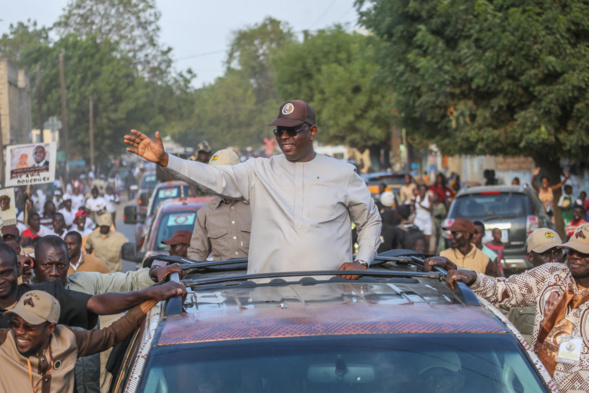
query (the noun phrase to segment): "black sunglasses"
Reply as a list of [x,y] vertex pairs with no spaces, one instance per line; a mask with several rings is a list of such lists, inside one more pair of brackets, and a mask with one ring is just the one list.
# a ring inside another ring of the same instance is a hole
[[309,127],[313,126],[307,123],[303,123],[300,127],[296,128],[292,127],[279,127],[273,130],[273,132],[276,137],[282,137],[283,133],[286,132],[290,137],[294,137],[295,136],[306,129],[308,127]]

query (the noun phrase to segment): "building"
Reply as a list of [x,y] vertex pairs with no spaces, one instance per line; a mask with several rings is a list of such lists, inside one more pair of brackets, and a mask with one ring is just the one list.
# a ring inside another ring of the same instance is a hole
[[2,132],[1,138],[2,146],[29,143],[29,134],[32,127],[30,86],[28,76],[23,68],[19,69],[14,63],[4,58],[0,58],[0,124]]

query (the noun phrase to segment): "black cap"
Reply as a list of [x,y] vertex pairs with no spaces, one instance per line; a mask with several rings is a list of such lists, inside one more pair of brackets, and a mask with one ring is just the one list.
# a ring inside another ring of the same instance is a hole
[[292,100],[284,103],[280,108],[278,118],[267,125],[270,126],[295,127],[306,122],[311,125],[315,125],[315,120],[316,116],[314,108],[306,102],[301,100]]

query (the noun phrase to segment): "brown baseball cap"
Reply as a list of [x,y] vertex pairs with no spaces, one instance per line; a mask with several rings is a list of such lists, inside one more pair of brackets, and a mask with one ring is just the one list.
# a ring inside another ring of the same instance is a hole
[[561,245],[560,248],[569,248],[584,254],[589,254],[589,224],[583,224],[576,228],[573,234],[570,238],[568,242]]
[[551,249],[562,245],[562,241],[558,233],[553,230],[546,228],[540,228],[535,230],[528,236],[527,241],[527,253],[531,252],[542,253]]
[[300,100],[290,100],[281,105],[277,119],[266,125],[271,126],[294,127],[306,123],[311,125],[315,125],[316,117],[315,111],[311,105],[304,101]]
[[6,312],[5,315],[15,314],[19,316],[31,325],[38,325],[45,322],[56,323],[58,322],[60,314],[60,304],[53,296],[46,292],[37,290],[27,292],[20,298],[15,307],[11,310]]
[[453,225],[451,225],[447,227],[443,227],[444,230],[448,230],[452,232],[461,232],[472,233],[472,235],[475,231],[475,227],[472,221],[468,219],[459,217],[461,218],[456,218],[452,224]]
[[192,232],[188,230],[180,230],[175,232],[173,236],[169,239],[165,240],[162,241],[162,243],[170,245],[185,244],[189,245],[191,240],[192,234]]
[[1,233],[2,231],[2,236],[8,235],[12,235],[16,237],[17,237],[21,234],[20,233],[18,229],[15,225],[8,225],[3,227],[2,226]]

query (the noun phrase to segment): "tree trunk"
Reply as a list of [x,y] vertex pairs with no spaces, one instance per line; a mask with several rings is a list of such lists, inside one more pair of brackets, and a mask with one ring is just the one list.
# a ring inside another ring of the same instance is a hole
[[[535,165],[541,168],[541,172],[536,178],[536,184],[540,187],[541,178],[545,176],[547,177],[549,186],[552,186],[561,182],[562,169],[559,160],[547,160],[546,157],[534,157]],[[554,198],[552,203],[552,207],[554,215],[554,222],[556,226],[556,230],[563,241],[566,239],[566,234],[564,228],[564,224],[561,210],[558,206],[558,202],[562,194],[562,188],[553,191]]]

